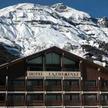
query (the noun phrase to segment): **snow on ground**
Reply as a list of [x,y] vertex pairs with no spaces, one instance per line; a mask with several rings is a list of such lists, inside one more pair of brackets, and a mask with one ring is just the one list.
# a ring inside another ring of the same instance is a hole
[[[69,7],[62,4],[61,3],[50,6],[43,6],[38,4],[26,3],[21,3],[23,4],[19,4],[12,6],[7,7],[3,9],[0,9],[0,43],[4,43],[9,46],[12,47],[14,46],[14,50],[16,45],[18,49],[20,45],[20,53],[24,56],[31,54],[43,49],[53,46],[57,46],[61,48],[67,49],[73,53],[79,56],[83,57],[86,53],[86,51],[80,46],[85,45],[89,45],[95,47],[100,50],[99,47],[99,42],[104,42],[108,43],[108,28],[100,26],[100,25],[93,21],[91,20],[93,19],[89,14]],[[106,58],[107,60],[107,58],[104,54],[104,58]]]

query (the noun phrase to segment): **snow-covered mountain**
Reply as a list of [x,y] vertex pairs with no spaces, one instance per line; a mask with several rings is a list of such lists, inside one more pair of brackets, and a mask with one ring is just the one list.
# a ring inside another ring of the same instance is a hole
[[[74,53],[79,56],[84,57],[105,66],[108,61],[108,20],[106,17],[102,18],[94,18],[88,14],[84,12],[74,9],[64,5],[61,3],[55,4],[51,6],[45,6],[37,4],[25,3],[21,3],[23,4],[20,4],[0,9],[0,45],[10,54],[18,57],[19,56],[26,56],[34,53],[43,49],[48,48],[52,46],[57,46],[64,49]],[[0,52],[3,51],[0,47]]]

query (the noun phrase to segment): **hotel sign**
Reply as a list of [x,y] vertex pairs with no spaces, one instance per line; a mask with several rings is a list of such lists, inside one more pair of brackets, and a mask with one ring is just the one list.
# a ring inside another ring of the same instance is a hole
[[31,79],[32,77],[32,79],[40,77],[49,77],[54,78],[58,77],[56,78],[60,77],[61,79],[61,77],[68,78],[77,78],[81,77],[80,72],[66,72],[60,71],[62,72],[58,71],[54,72],[55,71],[27,71],[27,77]]

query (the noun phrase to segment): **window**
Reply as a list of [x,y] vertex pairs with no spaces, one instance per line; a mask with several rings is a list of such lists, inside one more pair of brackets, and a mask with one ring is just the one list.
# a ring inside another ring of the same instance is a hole
[[42,64],[42,56],[36,58],[34,58],[28,61],[28,64]]
[[15,86],[16,86],[24,84],[24,80],[15,80],[11,83]]
[[63,70],[66,71],[78,71],[79,69],[79,63],[72,60],[68,58],[64,57],[63,58]]
[[18,104],[18,106],[26,104],[24,103],[25,101],[25,94],[8,94],[8,105],[11,106],[17,106]]
[[32,79],[33,80],[28,80],[27,83],[28,85],[35,86],[39,86],[43,84],[43,80],[39,79],[34,80]]
[[108,94],[102,94],[101,97],[101,101],[108,101]]
[[65,94],[64,97],[64,105],[67,106],[74,106],[78,105],[79,107],[80,103],[80,99],[79,94]]
[[32,106],[30,105],[36,106],[40,106],[44,104],[43,98],[43,94],[28,94],[27,97],[27,105],[30,106],[28,105]]
[[41,65],[29,65],[28,68],[28,70],[33,71],[42,71],[43,70],[43,66]]
[[0,94],[0,102],[3,101],[5,101],[5,94]]
[[27,97],[28,102],[29,101],[34,101],[32,100],[38,101],[39,100],[43,100],[43,94],[28,94]]
[[47,94],[46,96],[46,100],[50,100],[48,101],[55,100],[61,100],[62,98],[60,94]]
[[75,65],[75,62],[67,58],[63,57],[63,61],[64,65],[66,65],[71,64],[72,66],[72,64]]
[[61,70],[60,59],[60,55],[59,55],[55,53],[50,53],[46,54],[46,66],[45,64],[46,68],[46,71],[60,71]]
[[38,79],[34,80],[28,80],[27,83],[27,90],[32,90],[30,91],[35,90],[43,90],[43,80],[41,79]]
[[[61,68],[63,69],[62,70],[67,71],[78,71],[79,69],[79,62],[75,62],[77,61],[71,59],[67,57],[65,57],[61,58],[61,55],[54,53],[56,52],[52,52],[50,53],[46,53],[45,56],[41,56],[34,58],[33,57],[30,61],[29,59],[27,63],[28,65],[28,70],[35,71],[43,71],[41,70],[50,71],[61,71]],[[62,63],[62,67],[61,67],[61,63]]]
[[71,86],[79,86],[79,80],[71,80]]
[[4,82],[0,79],[0,86],[4,86],[5,84],[5,79]]
[[104,105],[108,105],[108,94],[101,94],[101,104]]
[[60,94],[47,94],[46,97],[45,102],[46,106],[61,106],[62,102],[62,95]]
[[65,91],[76,91],[77,90],[78,92],[79,88],[79,80],[75,79],[77,80],[74,79],[72,80],[64,80],[64,82],[63,87]]
[[46,64],[60,64],[60,56],[58,54],[54,53],[49,53],[47,54],[46,55]]
[[108,87],[108,80],[102,80],[102,86],[104,87]]
[[7,94],[3,93],[0,93],[0,106],[5,106],[6,102],[5,101],[5,95]]
[[3,82],[0,78],[0,91],[2,91],[6,89],[5,86],[5,81],[6,83],[5,79],[5,77]]
[[85,94],[84,97],[84,99],[89,101],[93,100],[97,100],[97,95],[93,94]]
[[64,80],[64,85],[69,86],[74,86],[72,87],[76,86],[79,86],[79,80]]
[[96,80],[89,80],[85,81],[85,87],[95,87],[96,85]]
[[71,101],[69,100],[78,101],[79,99],[79,94],[65,94],[65,100]]
[[40,71],[44,70],[49,71],[60,71],[61,70],[60,59],[60,55],[57,54],[53,52],[51,53],[49,53],[44,56],[46,57],[42,56],[44,57],[40,56],[36,58],[33,58],[27,62],[28,64],[28,70],[35,71]]
[[49,86],[54,86],[61,85],[61,80],[46,80],[46,85]]
[[96,105],[97,103],[97,95],[95,94],[84,94],[84,104],[87,105]]
[[60,80],[56,79],[58,80],[47,80],[45,81],[46,89],[46,90],[50,90],[49,91],[51,90],[52,91],[61,91],[62,90],[61,81],[62,80]]
[[8,90],[25,90],[25,80],[23,79],[12,79],[14,80],[10,79],[8,82]]
[[28,70],[35,71],[42,71],[43,69],[43,65],[42,60],[43,62],[42,58],[43,60],[42,56],[40,56],[36,58],[33,58],[27,62],[28,66]]

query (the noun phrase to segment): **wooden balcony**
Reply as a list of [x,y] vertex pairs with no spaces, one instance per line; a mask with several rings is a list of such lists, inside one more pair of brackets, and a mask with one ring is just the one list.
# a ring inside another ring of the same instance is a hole
[[98,88],[97,80],[84,80],[83,82],[82,89],[85,91],[98,91],[99,87]]
[[93,101],[94,100],[87,101],[89,100],[83,100],[83,105],[95,106],[100,104],[99,103],[99,102],[95,100]]
[[45,90],[48,91],[62,91],[62,86],[60,85],[52,85],[50,86],[45,86]]
[[9,100],[8,99],[7,106],[25,106],[25,100],[21,101]]
[[86,91],[98,91],[98,87],[96,86],[91,86],[93,87],[89,86],[83,86],[83,90]]
[[26,89],[25,85],[14,85],[16,86],[12,85],[9,85],[8,88],[9,91],[25,91]]
[[99,102],[102,104],[100,105],[107,106],[108,106],[108,100],[104,101]]
[[30,100],[30,103],[28,100],[27,105],[30,106],[44,106],[45,104],[43,100]]
[[63,88],[64,91],[79,91],[80,89],[80,87],[76,85],[77,86],[70,86],[66,85],[68,86],[65,85]]
[[52,100],[46,100],[45,105],[48,106],[61,106],[63,104],[62,101],[63,100],[54,100],[56,101]]
[[100,80],[100,90],[103,91],[108,91],[108,80]]
[[5,106],[6,105],[5,101],[0,101],[0,106]]
[[108,87],[106,86],[101,86],[100,89],[102,91],[108,91]]
[[6,89],[5,85],[0,85],[0,91],[5,91]]
[[29,91],[43,91],[44,89],[43,85],[39,85],[41,86],[28,86],[27,89]]
[[81,102],[77,100],[64,100],[64,105],[67,106],[80,106],[81,104]]

